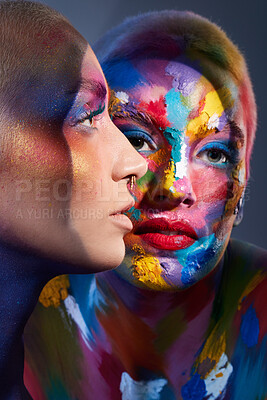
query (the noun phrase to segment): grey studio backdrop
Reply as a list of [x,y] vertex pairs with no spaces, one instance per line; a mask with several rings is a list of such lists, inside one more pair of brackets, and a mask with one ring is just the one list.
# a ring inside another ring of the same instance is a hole
[[267,25],[266,21],[267,13],[267,2],[263,0],[226,0],[222,1],[216,0],[131,0],[44,0],[42,2],[56,9],[65,15],[75,27],[88,41],[91,45],[109,29],[123,21],[126,17],[153,10],[172,9],[193,11],[210,19],[224,29],[233,42],[237,44],[245,56],[247,60],[255,91],[258,107],[258,127],[251,168],[251,177],[247,188],[244,218],[240,226],[233,229],[233,237],[267,248],[267,236],[265,232],[267,217],[267,181],[266,177],[267,167],[267,110],[266,105],[267,101],[266,90],[267,72],[266,53]]

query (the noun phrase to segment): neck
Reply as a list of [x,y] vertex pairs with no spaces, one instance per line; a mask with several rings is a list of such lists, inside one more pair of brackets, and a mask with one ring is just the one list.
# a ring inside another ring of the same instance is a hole
[[29,397],[23,383],[23,366],[24,360],[23,339],[22,339],[24,327],[38,300],[38,297],[43,287],[54,275],[50,272],[45,272],[45,263],[48,264],[48,260],[40,259],[24,252],[19,251],[3,243],[0,243],[0,318],[1,333],[0,346],[0,374],[1,378],[0,393],[1,400],[18,399],[29,399]]
[[160,374],[166,377],[174,373],[173,368],[178,372],[179,366],[171,364],[170,358],[178,360],[184,358],[185,362],[181,367],[190,373],[190,368],[194,362],[194,357],[201,347],[210,326],[211,317],[214,301],[220,286],[223,262],[222,260],[212,273],[192,287],[185,290],[173,292],[158,292],[137,288],[119,277],[115,271],[99,274],[96,278],[98,292],[104,301],[99,302],[96,312],[98,320],[113,348],[113,352],[118,356],[123,365],[123,370],[130,374],[133,379],[146,380],[148,376]]

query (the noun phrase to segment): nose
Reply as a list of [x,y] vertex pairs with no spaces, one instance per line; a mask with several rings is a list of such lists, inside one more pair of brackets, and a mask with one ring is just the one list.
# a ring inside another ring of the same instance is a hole
[[196,196],[190,179],[189,166],[184,172],[184,176],[181,178],[174,178],[173,164],[170,162],[167,168],[163,169],[156,177],[146,195],[149,202],[152,207],[163,210],[170,210],[179,206],[186,208],[192,207],[196,201]]
[[147,171],[147,164],[144,158],[138,153],[119,129],[111,122],[113,126],[113,134],[116,139],[114,142],[114,146],[116,146],[114,153],[114,160],[112,172],[112,177],[114,181],[118,181],[129,176],[134,175],[138,179],[142,177]]

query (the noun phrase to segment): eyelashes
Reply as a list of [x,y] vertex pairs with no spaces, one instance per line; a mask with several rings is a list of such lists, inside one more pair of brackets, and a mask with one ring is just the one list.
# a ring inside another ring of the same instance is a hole
[[99,104],[98,108],[94,110],[84,110],[77,115],[74,119],[73,125],[78,126],[76,125],[81,126],[89,128],[94,128],[94,124],[95,120],[98,120],[100,116],[101,116],[105,109],[105,103],[100,103],[102,104]]
[[214,166],[222,168],[227,166],[230,164],[232,165],[238,162],[238,155],[236,151],[232,146],[228,145],[218,142],[212,142],[214,143],[209,143],[202,148],[197,152],[196,157],[206,163],[208,163]]
[[141,130],[135,129],[124,129],[120,128],[123,133],[127,138],[134,148],[138,151],[142,152],[146,152],[153,151],[157,149],[157,147],[155,143],[150,136],[150,135],[145,132]]

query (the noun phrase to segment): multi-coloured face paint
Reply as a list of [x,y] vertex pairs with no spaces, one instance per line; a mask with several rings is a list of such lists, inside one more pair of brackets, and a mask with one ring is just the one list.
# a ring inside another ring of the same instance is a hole
[[[175,61],[152,59],[113,63],[111,77],[106,70],[108,82],[118,98],[111,110],[113,120],[134,146],[147,160],[149,171],[139,182],[135,192],[136,200],[135,206],[131,211],[131,216],[134,223],[134,231],[126,236],[127,254],[123,264],[118,268],[117,272],[136,284],[160,290],[168,290],[187,287],[198,281],[215,267],[221,258],[228,242],[234,220],[234,210],[244,189],[245,181],[245,150],[246,138],[235,119],[238,103],[237,90],[230,76],[224,86],[215,88],[188,59],[182,58]],[[126,85],[126,76],[131,78]]]

